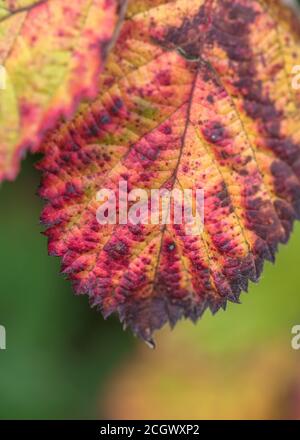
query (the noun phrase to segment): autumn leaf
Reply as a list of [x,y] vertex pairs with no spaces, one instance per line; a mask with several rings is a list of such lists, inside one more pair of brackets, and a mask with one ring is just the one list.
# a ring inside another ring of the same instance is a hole
[[97,94],[97,79],[107,53],[117,33],[118,23],[126,2],[122,0],[79,0],[71,2],[67,0],[44,0],[40,1],[24,0],[13,1],[7,0],[0,0],[0,78],[2,86],[0,90],[0,181],[4,179],[14,179],[18,171],[20,159],[28,149],[36,150],[44,132],[49,128],[53,128],[59,117],[72,115],[79,101],[83,98],[94,98]]
[[[130,326],[135,333],[152,344],[152,333],[169,321],[172,327],[182,316],[196,321],[208,307],[214,313],[229,301],[239,302],[240,293],[247,290],[249,281],[258,281],[265,260],[274,261],[278,245],[288,241],[295,220],[300,218],[300,131],[299,92],[292,87],[292,69],[300,58],[299,31],[289,12],[274,1],[242,0],[229,1],[225,0],[138,0],[130,3],[126,22],[100,82],[101,93],[96,101],[83,107],[71,123],[62,125],[44,144],[45,155],[40,165],[44,173],[40,194],[48,201],[41,218],[47,226],[50,254],[62,257],[62,270],[73,282],[76,293],[88,295],[93,306],[97,306],[105,317],[116,311],[125,326]],[[96,195],[101,188],[108,188],[117,193],[121,179],[127,181],[128,189],[181,189],[204,190],[204,229],[200,235],[186,234],[184,225],[126,224],[100,225],[96,218],[99,202]]]

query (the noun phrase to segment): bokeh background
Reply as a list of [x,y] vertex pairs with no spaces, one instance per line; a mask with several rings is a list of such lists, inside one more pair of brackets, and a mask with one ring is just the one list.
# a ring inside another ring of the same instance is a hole
[[59,261],[47,255],[47,244],[38,221],[43,202],[33,193],[39,182],[39,175],[32,165],[36,159],[28,158],[23,164],[22,172],[15,183],[3,183],[1,190],[0,221],[0,324],[7,328],[7,349],[0,352],[0,419],[7,419],[67,419],[92,419],[99,418],[122,419],[300,419],[300,352],[291,349],[291,328],[300,322],[300,224],[296,227],[289,245],[281,247],[275,267],[267,263],[261,283],[251,286],[249,293],[241,296],[242,305],[229,305],[228,310],[212,317],[208,311],[197,325],[182,321],[173,332],[166,328],[155,336],[159,346],[154,351],[132,336],[130,332],[124,332],[115,317],[106,321],[94,310],[90,310],[86,297],[75,297],[68,282],[59,275]]

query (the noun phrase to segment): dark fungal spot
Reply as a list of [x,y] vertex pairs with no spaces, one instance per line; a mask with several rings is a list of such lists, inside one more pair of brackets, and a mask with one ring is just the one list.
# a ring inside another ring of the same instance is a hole
[[172,49],[176,49],[180,55],[189,61],[200,60],[201,47],[210,19],[210,15],[208,9],[210,7],[201,6],[197,13],[192,18],[185,17],[180,27],[169,27],[162,39],[154,39],[154,42],[164,47],[169,50]]
[[116,108],[120,109],[122,108],[124,104],[121,98],[117,97],[119,98],[116,98],[114,104]]
[[66,163],[70,162],[70,154],[66,153],[63,153],[61,157],[64,162]]
[[72,196],[80,194],[80,193],[75,185],[71,182],[67,182],[66,186],[65,193],[67,196]]
[[171,74],[169,70],[162,70],[157,73],[156,78],[155,78],[158,83],[163,86],[167,86],[171,84]]
[[109,256],[111,258],[114,260],[119,260],[123,258],[128,256],[129,250],[127,243],[126,243],[122,240],[118,240],[116,241],[107,243],[104,247],[104,250]]
[[249,174],[247,170],[243,168],[243,169],[238,170],[238,173],[242,176],[244,177],[248,175]]
[[99,116],[98,120],[101,126],[102,125],[106,125],[110,123],[111,122],[111,118],[108,113],[104,113]]
[[166,125],[162,128],[162,132],[167,135],[170,135],[172,132],[172,128],[170,127],[172,126]]
[[174,242],[169,242],[168,244],[167,242],[167,247],[166,247],[168,252],[173,252],[175,250],[176,246]]
[[99,135],[99,131],[98,127],[95,124],[91,124],[87,129],[87,133],[89,136],[96,137]]
[[140,236],[142,240],[142,233],[143,229],[141,224],[137,224],[137,225],[130,224],[128,227],[129,231],[135,236],[138,237]]
[[71,150],[75,152],[79,151],[80,150],[80,146],[75,142],[71,142]]
[[217,144],[225,138],[225,129],[221,123],[217,122],[208,122],[202,129],[202,133],[206,141],[213,144]]
[[250,6],[241,5],[238,1],[222,1],[217,4],[215,13],[212,16],[212,21],[211,26],[207,35],[207,43],[212,45],[216,43],[224,49],[231,61],[238,61],[241,66],[250,59],[252,54],[248,44],[243,44],[248,39],[249,31],[249,27],[255,20],[257,16],[257,12]]
[[207,102],[211,103],[212,105],[214,103],[214,99],[213,95],[208,95],[207,98]]
[[221,159],[226,160],[229,158],[230,158],[230,156],[228,152],[223,150],[220,152],[220,155]]
[[124,104],[120,97],[116,98],[115,97],[113,104],[110,109],[110,112],[115,115],[117,115],[122,108],[123,108]]
[[226,185],[223,182],[221,191],[220,191],[216,194],[217,198],[221,201],[228,200],[230,200],[230,196]]
[[103,153],[102,157],[105,162],[107,162],[111,161],[111,156],[106,153]]

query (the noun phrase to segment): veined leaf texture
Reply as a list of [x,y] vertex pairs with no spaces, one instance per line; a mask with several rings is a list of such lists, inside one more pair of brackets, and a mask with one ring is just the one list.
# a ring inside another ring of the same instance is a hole
[[[249,281],[258,282],[265,260],[274,261],[278,245],[288,241],[295,220],[300,218],[300,135],[299,92],[293,85],[292,70],[300,58],[299,26],[291,13],[274,0],[134,0],[129,2],[126,18],[119,38],[99,82],[99,95],[93,103],[82,105],[74,119],[50,134],[43,146],[44,157],[39,166],[44,173],[40,193],[47,201],[41,220],[47,225],[50,254],[62,257],[62,271],[71,279],[77,294],[87,294],[92,305],[98,307],[105,317],[116,311],[122,322],[136,334],[152,344],[152,333],[168,322],[173,326],[182,317],[196,321],[208,307],[214,313],[229,301],[239,302],[240,292],[247,290]],[[187,235],[183,224],[116,224],[100,225],[96,217],[98,207],[97,192],[103,188],[108,188],[117,193],[120,180],[127,182],[128,190],[141,188],[149,192],[153,189],[202,189],[204,193],[204,222],[202,234]]]
[[35,152],[47,129],[53,128],[61,116],[68,117],[72,115],[80,101],[85,98],[95,98],[97,94],[97,80],[107,54],[117,34],[126,2],[122,0],[78,0],[74,1],[64,0],[0,0],[0,81],[4,83],[0,89],[0,182],[4,179],[14,179],[18,172],[21,159],[28,149]]

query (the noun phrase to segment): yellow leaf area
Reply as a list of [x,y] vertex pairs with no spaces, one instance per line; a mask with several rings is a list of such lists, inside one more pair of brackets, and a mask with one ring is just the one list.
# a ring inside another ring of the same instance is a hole
[[[127,19],[100,82],[101,92],[96,101],[81,108],[74,120],[51,135],[44,146],[45,156],[40,166],[44,173],[41,194],[48,202],[41,219],[48,227],[49,253],[62,257],[64,273],[73,281],[76,292],[89,295],[90,301],[106,316],[117,311],[123,323],[152,345],[152,332],[168,322],[173,326],[182,316],[196,321],[208,307],[214,313],[229,301],[239,302],[240,292],[247,290],[249,280],[258,281],[265,260],[274,260],[279,243],[287,242],[295,219],[300,217],[300,155],[299,94],[292,86],[292,69],[300,58],[299,32],[287,9],[278,9],[277,2],[248,0],[223,1],[205,0],[140,0],[130,2]],[[198,233],[187,232],[187,221],[177,225],[176,221],[153,223],[144,211],[138,224],[129,221],[125,225],[119,220],[124,214],[122,201],[133,189],[152,190],[177,190],[175,198],[185,191],[204,190],[204,228]],[[119,221],[114,224],[99,224],[97,215],[101,206],[96,194],[103,188],[110,189],[119,199],[115,207]],[[127,183],[127,189],[120,192],[120,181]]]
[[44,132],[49,128],[53,128],[59,117],[71,115],[82,98],[94,98],[97,93],[97,79],[107,53],[114,38],[118,21],[119,6],[124,3],[116,0],[77,0],[73,2],[66,0],[48,0],[40,1],[18,0],[0,0],[0,7],[0,156],[0,181],[4,179],[14,179],[18,171],[20,159],[27,149],[36,150]]

